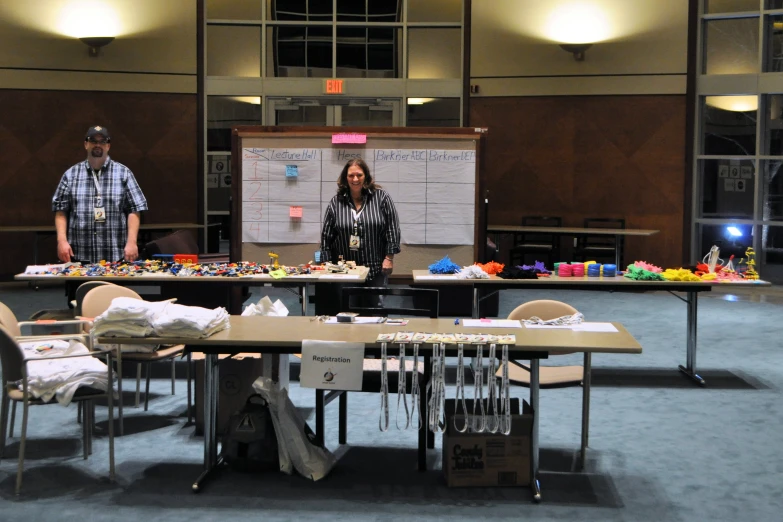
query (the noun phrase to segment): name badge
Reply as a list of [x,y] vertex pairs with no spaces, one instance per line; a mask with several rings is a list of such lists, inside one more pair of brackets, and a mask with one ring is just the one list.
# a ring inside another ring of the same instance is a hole
[[349,239],[349,248],[352,250],[358,250],[360,247],[360,237],[357,235],[351,235]]
[[102,207],[95,207],[94,210],[94,218],[96,222],[103,222],[106,220],[105,209]]

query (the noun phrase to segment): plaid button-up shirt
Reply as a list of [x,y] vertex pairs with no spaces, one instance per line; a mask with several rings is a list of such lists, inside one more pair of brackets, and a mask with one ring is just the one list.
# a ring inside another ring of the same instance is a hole
[[68,239],[76,259],[84,262],[118,261],[124,258],[124,247],[127,241],[127,214],[147,210],[147,202],[130,168],[107,157],[98,177],[102,205],[105,210],[106,220],[98,223],[94,216],[97,198],[97,192],[92,171],[87,160],[81,162],[68,169],[63,176],[52,199],[52,212],[62,211],[68,215]]

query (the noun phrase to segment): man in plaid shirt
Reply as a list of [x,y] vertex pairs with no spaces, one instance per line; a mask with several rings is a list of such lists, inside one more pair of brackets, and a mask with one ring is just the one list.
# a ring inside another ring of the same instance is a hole
[[55,214],[58,257],[62,262],[77,261],[92,263],[102,261],[135,261],[138,257],[137,236],[140,223],[140,212],[148,209],[146,200],[133,174],[129,168],[111,159],[108,155],[110,147],[110,134],[104,126],[89,127],[85,138],[86,160],[71,167],[65,172],[53,197],[52,210]]

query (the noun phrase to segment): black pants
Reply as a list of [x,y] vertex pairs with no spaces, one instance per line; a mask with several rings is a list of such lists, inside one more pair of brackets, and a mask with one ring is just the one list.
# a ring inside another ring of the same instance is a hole
[[[315,314],[333,316],[342,311],[341,300],[342,289],[346,287],[360,286],[375,287],[387,287],[388,275],[379,272],[376,276],[367,280],[364,284],[354,283],[338,283],[320,284],[316,285]],[[383,296],[374,296],[362,299],[358,304],[363,307],[381,307],[383,302]]]

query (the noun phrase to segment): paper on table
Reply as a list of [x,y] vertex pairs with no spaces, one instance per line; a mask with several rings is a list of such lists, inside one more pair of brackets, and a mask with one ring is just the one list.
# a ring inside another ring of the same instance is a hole
[[353,322],[338,322],[336,317],[331,317],[324,322],[326,324],[378,324],[382,322],[384,318],[380,317],[363,317],[359,316],[354,318]]
[[360,279],[360,275],[338,274],[323,274],[319,276],[319,280],[335,279],[340,280],[353,280]]
[[497,319],[463,319],[462,323],[464,327],[490,327],[513,328],[520,328],[521,324],[519,320]]
[[572,329],[572,325],[555,325],[533,324],[523,324],[525,328],[536,329]]
[[606,322],[585,322],[571,326],[574,331],[606,332],[618,332],[617,328],[613,324]]

